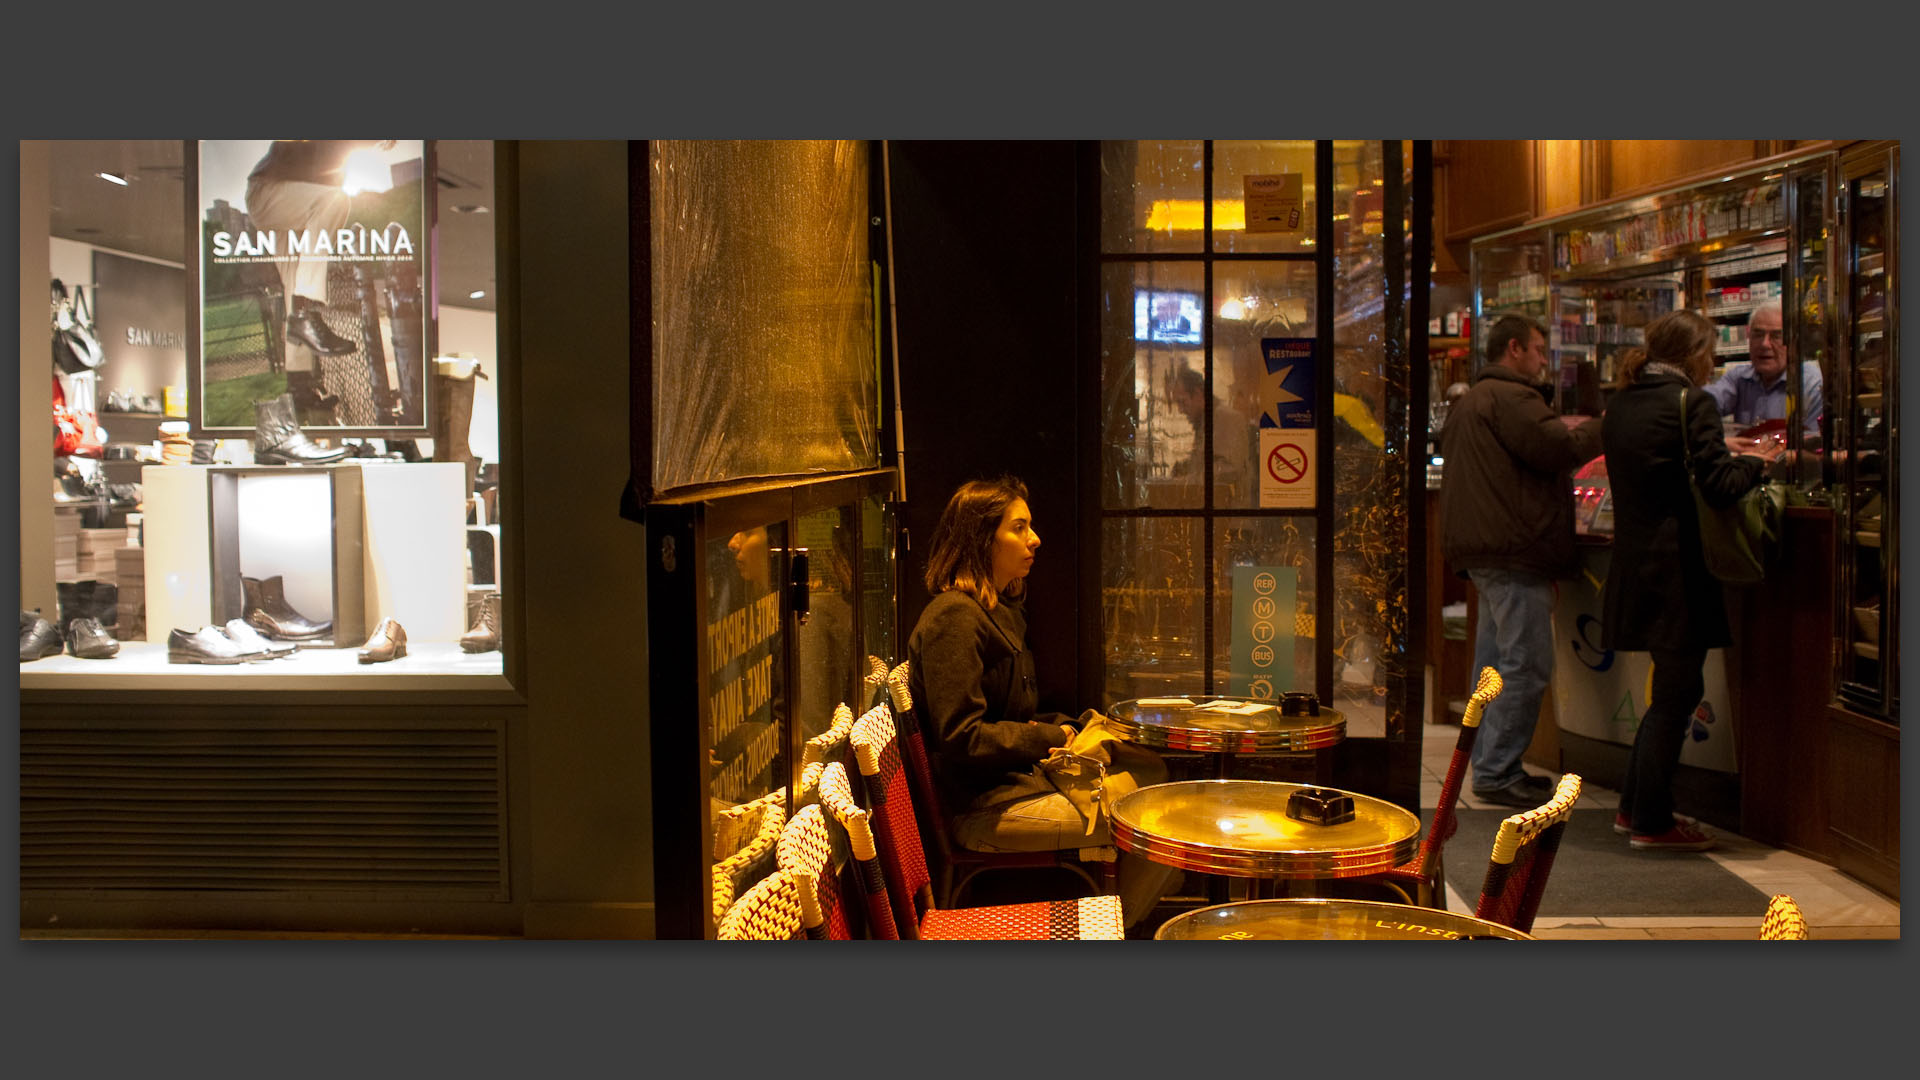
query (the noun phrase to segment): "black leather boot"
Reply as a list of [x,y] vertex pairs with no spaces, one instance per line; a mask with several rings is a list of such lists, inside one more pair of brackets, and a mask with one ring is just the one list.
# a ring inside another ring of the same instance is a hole
[[340,460],[348,454],[345,447],[322,449],[307,438],[300,428],[291,395],[285,394],[269,401],[256,402],[255,460],[262,464],[323,464]]
[[68,582],[56,582],[57,600],[57,618],[53,620],[57,628],[67,627],[74,619],[94,615],[91,608],[92,592],[97,582],[91,580]]
[[289,371],[287,375],[287,391],[291,396],[297,412],[331,414],[340,404],[339,396],[326,390],[317,373],[310,371]]
[[93,618],[108,632],[118,632],[118,584],[101,581],[95,581],[89,599],[79,614]]
[[286,641],[310,640],[331,634],[333,625],[331,620],[315,623],[290,607],[285,598],[283,577],[276,575],[263,580],[242,577],[246,621],[268,637]]
[[304,345],[319,355],[328,356],[346,355],[355,351],[358,347],[354,342],[335,333],[324,320],[322,306],[306,298],[295,295],[293,299],[293,308],[288,320],[286,340]]

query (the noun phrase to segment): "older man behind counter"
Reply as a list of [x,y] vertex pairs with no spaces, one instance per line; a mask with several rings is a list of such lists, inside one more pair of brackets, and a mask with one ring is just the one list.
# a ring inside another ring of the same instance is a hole
[[[1722,415],[1746,426],[1769,420],[1787,418],[1788,382],[1785,377],[1788,359],[1783,334],[1782,304],[1777,300],[1770,300],[1756,307],[1749,316],[1749,362],[1728,364],[1723,372],[1703,387],[1715,400]],[[1809,361],[1803,363],[1802,406],[1800,412],[1804,432],[1817,435],[1824,406],[1824,382],[1818,363]]]

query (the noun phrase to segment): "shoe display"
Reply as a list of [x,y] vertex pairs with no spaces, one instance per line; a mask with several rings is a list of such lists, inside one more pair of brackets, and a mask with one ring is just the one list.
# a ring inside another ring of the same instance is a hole
[[1498,789],[1473,788],[1473,796],[1482,801],[1515,808],[1533,809],[1547,802],[1554,793],[1554,786],[1542,778],[1529,775]]
[[389,661],[405,656],[407,651],[405,630],[392,618],[386,617],[381,619],[374,632],[357,654],[358,661],[363,664]]
[[37,610],[30,612],[23,610],[21,614],[20,659],[23,663],[62,653],[65,648],[65,642],[55,625],[41,616]]
[[482,599],[475,623],[460,639],[461,648],[467,653],[476,653],[499,650],[501,641],[500,630],[500,593],[492,592],[485,595]]
[[90,617],[80,617],[70,621],[65,640],[65,646],[68,653],[76,657],[86,659],[109,659],[120,651],[120,644],[101,624],[97,619]]
[[[1615,833],[1623,835],[1631,835],[1630,820],[1625,813],[1617,812],[1612,827]],[[1676,824],[1681,824],[1691,827],[1697,826],[1697,819],[1674,811],[1671,815]]]
[[170,630],[167,641],[169,662],[226,665],[245,663],[253,656],[246,653],[217,627],[207,626],[193,632],[177,628]]
[[291,607],[285,599],[283,576],[277,575],[262,580],[243,576],[243,619],[267,637],[288,641],[303,641],[327,636],[332,630],[332,621],[314,622]]
[[271,642],[242,619],[234,619],[227,622],[222,628],[227,637],[245,652],[260,660],[275,659],[292,655],[299,648],[296,643],[275,644]]
[[346,448],[323,449],[309,439],[301,430],[292,394],[284,394],[272,400],[256,402],[256,429],[254,441],[254,457],[258,464],[323,464],[340,460],[348,454]]
[[1685,852],[1705,851],[1715,847],[1715,842],[1712,837],[1695,826],[1681,823],[1676,815],[1675,825],[1665,832],[1655,835],[1631,834],[1630,845],[1633,850],[1659,850]]
[[295,296],[286,331],[286,340],[304,345],[321,356],[338,356],[354,352],[358,347],[354,342],[335,333],[325,322],[321,305],[304,297]]

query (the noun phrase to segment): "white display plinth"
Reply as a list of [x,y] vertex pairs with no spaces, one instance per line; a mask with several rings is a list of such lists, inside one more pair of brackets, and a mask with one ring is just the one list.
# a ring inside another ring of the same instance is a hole
[[[336,622],[335,647],[357,647],[384,616],[396,619],[412,641],[456,641],[465,630],[465,469],[461,463],[391,463],[312,466],[147,466],[143,471],[147,557],[145,562],[149,640],[164,643],[169,630],[215,625],[240,615],[239,576],[284,576],[288,604],[310,619]],[[299,505],[267,511],[297,493]]]

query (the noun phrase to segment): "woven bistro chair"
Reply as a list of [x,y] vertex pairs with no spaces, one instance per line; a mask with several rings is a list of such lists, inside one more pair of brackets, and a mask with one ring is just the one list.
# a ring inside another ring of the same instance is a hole
[[1792,897],[1786,894],[1776,894],[1771,897],[1760,927],[1759,939],[1767,941],[1784,940],[1809,940],[1808,928],[1800,908]]
[[1470,756],[1484,711],[1502,691],[1502,679],[1493,667],[1484,667],[1468,701],[1433,817],[1413,858],[1406,863],[1378,873],[1328,883],[1328,892],[1342,896],[1379,893],[1385,900],[1444,910],[1446,893],[1443,881],[1443,847],[1457,830],[1456,806],[1470,763]]
[[1499,827],[1475,915],[1529,933],[1559,846],[1581,789],[1581,778],[1571,772],[1562,775],[1553,798],[1538,808],[1505,818]]
[[758,813],[758,825],[751,839],[730,855],[714,863],[711,870],[712,888],[712,916],[718,924],[741,893],[771,866],[785,818],[783,806],[784,790],[735,808],[742,809],[753,807]]
[[875,939],[896,940],[901,936],[896,928],[868,811],[857,805],[846,769],[839,761],[824,765],[819,782],[820,803],[846,833],[864,908],[868,937]]
[[850,740],[854,716],[849,706],[843,702],[835,708],[829,729],[804,741],[801,753],[801,782],[793,797],[794,812],[817,799],[817,782],[824,765],[831,761],[840,761],[849,769],[854,768]]
[[[985,872],[1001,870],[1064,870],[1079,876],[1093,893],[1117,893],[1117,851],[1111,847],[1033,852],[977,852],[962,847],[953,841],[952,823],[935,780],[930,756],[909,687],[910,662],[901,662],[886,677],[899,746],[926,849],[930,849],[934,884],[934,903],[941,908],[953,908],[975,877]],[[1082,852],[1097,852],[1101,875],[1098,880],[1082,865]]]
[[728,911],[718,925],[716,936],[717,940],[791,940],[802,935],[803,919],[799,885],[794,875],[777,868],[773,872],[752,886]]
[[776,861],[778,868],[791,874],[797,882],[804,931],[810,939],[850,940],[853,936],[842,897],[832,838],[825,813],[818,803],[804,806],[783,828],[777,847]]
[[898,937],[932,940],[1123,940],[1124,926],[1119,896],[1108,894],[1069,900],[1054,900],[953,909],[936,908],[918,826],[888,709],[883,703],[856,721],[853,737],[854,750],[871,800],[875,840]]
[[882,701],[887,690],[889,670],[885,661],[876,656],[867,655],[868,670],[861,681],[866,692],[866,708]]

